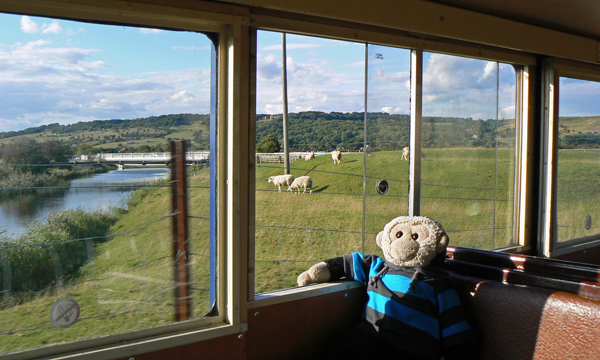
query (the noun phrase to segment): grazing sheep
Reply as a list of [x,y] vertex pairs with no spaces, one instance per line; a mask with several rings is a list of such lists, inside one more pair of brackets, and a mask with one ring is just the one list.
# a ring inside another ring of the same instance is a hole
[[341,151],[336,150],[336,151],[331,151],[332,157],[334,164],[340,164],[341,162]]
[[310,152],[309,154],[305,156],[305,161],[308,161],[314,158],[315,157],[314,152]]
[[295,178],[294,176],[290,174],[291,175],[286,175],[272,176],[268,178],[268,183],[272,183],[277,186],[278,186],[278,192],[281,192],[281,186],[283,185],[287,185],[289,191],[289,186],[294,182]]
[[410,152],[410,148],[405,146],[402,152],[401,160],[408,160],[408,159]]
[[310,189],[310,194],[312,194],[312,178],[308,176],[300,176],[294,180],[288,189],[288,191],[294,192],[294,190],[297,190],[298,195],[300,192],[300,188],[304,188],[303,194],[304,193],[306,193],[307,188]]
[[370,155],[373,150],[371,146],[369,145],[365,145],[365,147],[361,147],[360,150],[360,152],[366,152],[369,157]]

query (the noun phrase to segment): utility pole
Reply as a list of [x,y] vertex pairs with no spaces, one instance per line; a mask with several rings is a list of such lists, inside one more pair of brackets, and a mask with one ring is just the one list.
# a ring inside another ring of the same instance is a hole
[[288,145],[289,141],[288,126],[288,113],[287,90],[287,66],[286,43],[286,34],[282,32],[282,72],[283,94],[283,132],[284,154],[284,174],[290,174],[289,153],[289,149]]

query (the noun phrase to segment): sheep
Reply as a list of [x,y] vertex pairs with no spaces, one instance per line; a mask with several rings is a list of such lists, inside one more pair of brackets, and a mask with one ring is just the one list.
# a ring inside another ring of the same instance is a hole
[[293,175],[289,174],[290,175],[286,175],[272,176],[268,178],[268,183],[272,183],[277,186],[278,186],[278,191],[280,194],[281,190],[281,186],[283,185],[287,185],[289,191],[289,186],[294,182],[295,178]]
[[332,157],[334,164],[340,164],[341,162],[341,151],[336,150],[336,151],[331,151]]
[[300,188],[304,188],[303,194],[304,193],[306,193],[307,188],[310,189],[310,194],[312,194],[312,178],[308,176],[300,176],[294,180],[288,189],[288,191],[294,192],[294,190],[297,190],[298,195],[300,192]]
[[401,160],[407,160],[409,159],[410,149],[409,147],[404,147],[402,153]]
[[315,157],[314,152],[310,152],[309,154],[305,156],[305,161],[308,161],[314,158]]
[[367,153],[368,156],[370,156],[370,155],[373,150],[371,146],[367,144],[364,148],[361,148],[362,151]]

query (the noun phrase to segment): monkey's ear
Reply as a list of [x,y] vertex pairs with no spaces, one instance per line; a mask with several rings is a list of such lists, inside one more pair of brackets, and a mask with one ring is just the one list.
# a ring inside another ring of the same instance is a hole
[[439,253],[445,251],[449,243],[449,238],[446,233],[443,233],[439,235],[436,247],[436,252]]
[[385,231],[381,231],[381,233],[380,231],[376,237],[376,244],[381,248],[382,239],[384,232]]

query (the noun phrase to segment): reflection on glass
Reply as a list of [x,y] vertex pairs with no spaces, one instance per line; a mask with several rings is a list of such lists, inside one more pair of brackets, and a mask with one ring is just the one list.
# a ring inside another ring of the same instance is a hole
[[557,210],[558,242],[598,235],[600,231],[600,210],[598,206],[598,197],[600,193],[600,186],[597,181],[600,175],[600,108],[596,99],[600,93],[600,83],[562,77],[559,84],[559,127],[557,193],[558,197]]
[[512,66],[493,62],[425,52],[424,57],[423,90],[421,214],[432,217],[441,222],[450,236],[452,245],[488,249],[511,245],[513,238],[513,222],[515,170],[515,72]]
[[[191,319],[203,317],[209,310],[209,187],[208,147],[210,143],[211,81],[211,43],[204,34],[79,23],[70,21],[0,14],[1,37],[0,97],[4,105],[0,110],[0,223],[6,230],[0,239],[0,354],[115,334],[173,323],[175,318],[175,293],[171,190],[168,184],[169,168],[162,164],[126,168],[122,171],[98,163],[98,154],[144,154],[155,160],[169,150],[168,136],[190,139],[189,151],[202,152],[207,156],[189,167],[190,253],[186,256],[191,275]],[[57,305],[58,313],[71,326],[64,328],[54,326],[49,316],[53,305],[63,298],[72,298],[81,308],[77,322],[70,323],[70,305]]]

